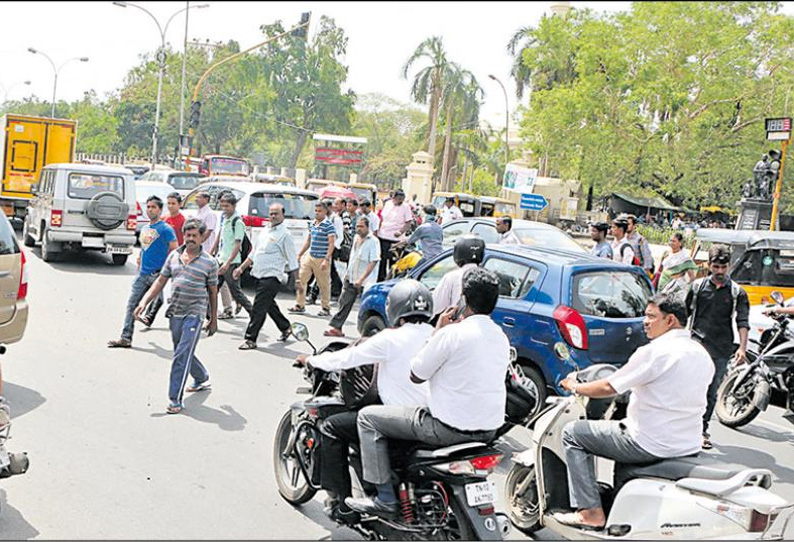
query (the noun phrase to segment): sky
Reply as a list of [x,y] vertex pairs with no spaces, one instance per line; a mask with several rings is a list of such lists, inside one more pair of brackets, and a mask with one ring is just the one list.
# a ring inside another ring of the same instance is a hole
[[[288,26],[299,21],[301,11],[311,11],[313,26],[322,14],[332,17],[349,38],[345,62],[349,66],[348,87],[360,94],[375,92],[384,94],[402,102],[410,102],[410,81],[401,78],[401,67],[418,45],[429,36],[441,36],[449,58],[472,71],[485,91],[482,118],[504,126],[505,98],[499,85],[487,76],[492,73],[505,84],[511,113],[516,107],[515,87],[509,75],[513,59],[506,50],[507,42],[518,28],[537,24],[543,14],[550,14],[551,2],[210,2],[208,8],[189,10],[189,39],[214,42],[235,39],[243,49],[262,40],[260,25],[281,19]],[[90,57],[88,62],[71,62],[63,67],[58,78],[57,99],[76,100],[91,88],[101,96],[121,87],[127,71],[138,63],[141,53],[155,50],[161,41],[157,26],[149,15],[133,7],[122,8],[110,2],[4,2],[0,3],[0,19],[5,23],[0,34],[0,101],[8,89],[8,99],[19,99],[32,94],[47,101],[52,100],[53,68],[44,56],[27,52],[30,46],[51,56],[56,67],[73,57]],[[172,14],[185,7],[186,2],[138,2],[164,24]],[[166,41],[181,51],[185,29],[185,13],[175,16],[167,28]],[[569,2],[573,8],[588,7],[596,11],[628,10],[629,2]],[[783,11],[794,13],[789,4]],[[31,85],[19,84],[28,79]]]

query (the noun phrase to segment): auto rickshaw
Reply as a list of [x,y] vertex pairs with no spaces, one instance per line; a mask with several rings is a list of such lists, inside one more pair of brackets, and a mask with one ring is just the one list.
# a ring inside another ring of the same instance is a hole
[[460,210],[464,217],[473,217],[480,216],[481,210],[481,201],[480,197],[463,193],[437,192],[433,196],[433,206],[435,206],[439,213],[443,210],[447,198],[454,198],[455,204]]
[[517,218],[517,212],[515,203],[498,197],[480,196],[481,204],[480,216],[497,217],[508,216],[512,218]]
[[348,183],[346,188],[355,193],[359,202],[363,201],[364,199],[368,199],[375,208],[377,201],[378,190],[377,185],[365,183]]
[[695,261],[699,260],[707,264],[707,255],[701,251],[707,251],[707,245],[717,243],[731,246],[730,278],[744,288],[747,293],[750,304],[755,305],[769,302],[771,293],[777,289],[787,298],[794,296],[794,232],[753,230],[701,229],[697,231],[697,242],[693,250]]

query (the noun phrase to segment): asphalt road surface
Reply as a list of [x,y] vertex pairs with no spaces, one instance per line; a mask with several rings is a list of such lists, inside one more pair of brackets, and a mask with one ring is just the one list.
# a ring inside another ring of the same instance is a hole
[[[119,337],[130,284],[135,272],[133,261],[121,268],[109,265],[107,256],[95,253],[67,255],[62,262],[45,265],[36,249],[28,250],[30,318],[24,341],[10,346],[3,360],[4,394],[11,404],[14,423],[9,449],[29,452],[31,467],[27,474],[0,481],[0,538],[162,539],[340,539],[359,538],[354,531],[337,527],[322,514],[322,494],[299,509],[289,505],[277,494],[272,465],[272,440],[279,419],[291,403],[301,398],[294,390],[304,384],[300,372],[290,366],[296,355],[309,352],[308,345],[296,342],[276,343],[278,333],[271,321],[265,324],[257,351],[238,352],[247,320],[244,314],[234,320],[220,321],[218,335],[200,340],[197,353],[210,371],[213,390],[188,396],[183,414],[166,416],[168,375],[171,361],[171,340],[162,315],[151,330],[136,329],[132,350],[110,350],[105,342]],[[714,455],[749,466],[770,468],[775,474],[774,491],[794,501],[794,431],[776,407],[740,432],[714,425]],[[320,306],[314,306],[299,320],[308,324],[315,342],[322,344],[327,320],[315,316]],[[522,449],[529,433],[519,427],[506,436],[504,450]],[[509,465],[508,453],[496,475],[500,489]],[[285,294],[279,297],[282,310],[294,303],[294,297]],[[345,332],[355,335],[355,312]],[[549,538],[551,533],[541,531],[538,537]],[[511,538],[524,538],[515,530]]]

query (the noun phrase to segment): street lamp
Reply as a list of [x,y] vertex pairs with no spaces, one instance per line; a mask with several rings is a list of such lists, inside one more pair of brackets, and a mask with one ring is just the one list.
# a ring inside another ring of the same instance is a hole
[[114,5],[124,8],[129,7],[133,7],[142,10],[153,19],[157,27],[161,37],[161,45],[157,53],[157,59],[159,64],[158,85],[156,104],[155,121],[152,136],[152,169],[156,165],[159,123],[162,89],[165,67],[165,38],[168,27],[174,18],[179,14],[193,8],[199,9],[209,7],[208,3],[192,6],[188,6],[177,11],[172,14],[167,21],[164,28],[154,15],[148,10],[137,4],[129,2],[113,2]]
[[509,146],[508,142],[509,128],[509,109],[507,93],[504,85],[495,75],[489,74],[489,78],[497,82],[501,87],[503,91],[505,100],[505,113],[506,117],[505,132],[505,172],[506,170],[509,158]]
[[57,67],[51,58],[46,53],[29,46],[28,51],[33,54],[39,54],[45,57],[50,63],[53,69],[54,74],[53,93],[52,101],[51,118],[55,118],[56,104],[56,96],[58,76],[61,69],[67,64],[73,61],[88,62],[90,58],[86,57],[74,57],[66,60],[61,65]]
[[1,83],[0,84],[0,88],[2,88],[4,92],[4,96],[3,103],[7,102],[8,95],[12,89],[21,84],[28,85],[28,87],[31,83],[31,81],[27,80],[25,81],[21,81],[14,83],[7,88]]

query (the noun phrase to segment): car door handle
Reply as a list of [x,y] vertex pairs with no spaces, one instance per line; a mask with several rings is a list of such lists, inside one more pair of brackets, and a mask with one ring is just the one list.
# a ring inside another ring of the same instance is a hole
[[0,278],[6,278],[6,277],[10,276],[11,272],[6,270],[7,271],[0,271]]
[[507,317],[503,318],[502,323],[505,327],[507,327],[511,328],[515,326],[515,319],[510,317]]

